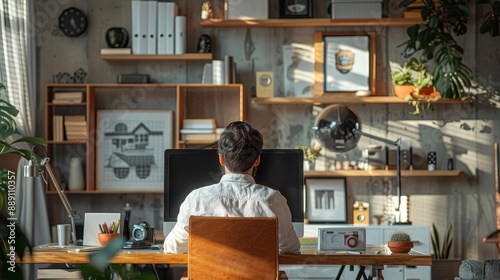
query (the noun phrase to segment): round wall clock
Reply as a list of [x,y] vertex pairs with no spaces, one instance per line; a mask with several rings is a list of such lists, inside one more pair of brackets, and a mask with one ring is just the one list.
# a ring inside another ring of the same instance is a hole
[[59,27],[64,34],[71,37],[79,36],[86,30],[88,22],[86,15],[82,11],[75,7],[71,7],[63,11],[59,17]]

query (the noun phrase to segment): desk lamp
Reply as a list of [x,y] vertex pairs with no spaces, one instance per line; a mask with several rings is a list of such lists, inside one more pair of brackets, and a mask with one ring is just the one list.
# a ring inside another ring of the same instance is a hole
[[44,167],[47,172],[54,185],[59,196],[66,210],[71,221],[71,245],[77,245],[76,235],[75,228],[75,223],[74,221],[77,214],[72,208],[67,197],[64,192],[54,173],[48,157],[42,159],[40,165],[36,164],[36,160],[33,156],[33,151],[34,147],[33,145],[31,159],[29,160],[28,165],[24,165],[24,177],[37,177],[40,173],[45,183],[48,184],[44,176],[43,177]]
[[395,146],[397,150],[396,154],[397,176],[397,192],[398,202],[396,210],[399,216],[397,221],[400,222],[401,192],[401,161],[400,157],[401,141],[401,137],[395,141],[391,141],[380,137],[365,133],[361,131],[361,122],[359,117],[355,111],[349,107],[344,105],[330,105],[324,109],[317,117],[313,128],[315,131],[315,135],[319,142],[327,149],[334,152],[347,152],[354,148],[358,142],[362,135],[385,143],[389,145]]

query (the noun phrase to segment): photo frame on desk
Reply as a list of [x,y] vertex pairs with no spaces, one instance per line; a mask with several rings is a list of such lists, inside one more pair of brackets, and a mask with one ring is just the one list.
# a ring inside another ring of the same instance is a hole
[[312,9],[311,0],[279,0],[279,18],[312,18]]
[[96,189],[129,190],[163,190],[164,168],[163,150],[173,147],[173,112],[169,110],[98,110],[97,115],[96,147],[97,151]]
[[311,222],[347,223],[347,203],[346,182],[346,178],[308,178],[306,181],[306,218]]
[[347,32],[316,32],[315,35],[315,89],[315,96],[320,96],[326,93],[337,93],[353,94],[359,91],[369,91],[373,96],[375,92],[376,67],[375,32],[365,31]]

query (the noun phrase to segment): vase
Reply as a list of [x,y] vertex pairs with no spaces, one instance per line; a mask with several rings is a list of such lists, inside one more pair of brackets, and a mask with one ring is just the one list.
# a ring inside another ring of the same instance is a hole
[[69,178],[68,183],[68,189],[71,190],[83,190],[85,186],[82,164],[80,158],[74,157],[70,160]]
[[315,167],[315,160],[313,160],[307,159],[309,160],[304,160],[304,168],[303,166],[304,171],[313,171]]

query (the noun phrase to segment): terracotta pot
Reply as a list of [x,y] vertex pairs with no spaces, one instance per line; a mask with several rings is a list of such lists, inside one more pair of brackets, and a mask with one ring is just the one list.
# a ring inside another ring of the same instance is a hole
[[120,237],[120,234],[118,233],[114,234],[100,233],[98,235],[98,240],[102,246],[106,246],[112,239]]
[[392,253],[408,253],[413,247],[413,242],[411,241],[389,241],[387,245],[389,249],[390,249]]
[[[410,93],[414,92],[415,90],[413,85],[394,85],[394,93],[396,97],[403,98],[403,99],[410,95]],[[430,95],[435,92],[434,87],[423,87],[420,91],[420,95]]]

